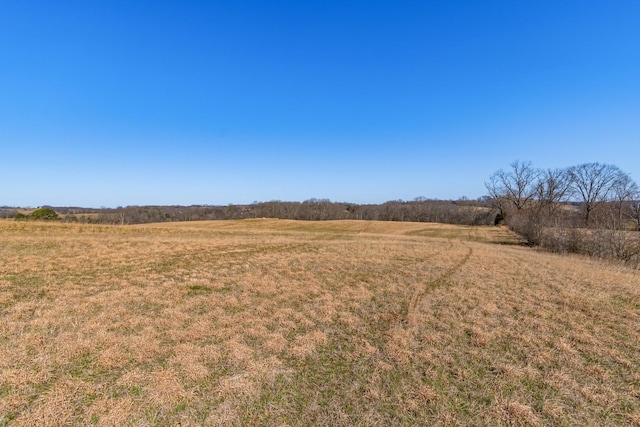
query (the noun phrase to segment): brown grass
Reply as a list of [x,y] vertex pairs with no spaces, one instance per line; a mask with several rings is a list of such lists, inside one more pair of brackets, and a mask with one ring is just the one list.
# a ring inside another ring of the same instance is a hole
[[543,253],[521,246],[503,227],[478,228],[431,224],[344,221],[314,222],[247,220],[241,221],[162,224],[123,227],[0,221],[0,425],[449,425],[640,425],[640,277],[639,272],[587,259]]

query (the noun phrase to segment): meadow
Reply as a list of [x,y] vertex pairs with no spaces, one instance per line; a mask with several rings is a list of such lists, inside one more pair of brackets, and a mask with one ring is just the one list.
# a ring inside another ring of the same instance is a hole
[[279,426],[496,425],[531,426],[558,425],[640,425],[640,272],[619,265],[576,256],[552,254],[525,247],[506,228],[394,222],[251,220],[170,223],[127,226],[22,222],[0,221],[0,426],[134,425],[139,426],[174,425],[190,426],[275,425]]

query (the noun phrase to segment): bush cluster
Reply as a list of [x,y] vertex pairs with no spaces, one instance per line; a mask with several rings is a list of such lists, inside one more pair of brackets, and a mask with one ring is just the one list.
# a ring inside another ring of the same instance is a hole
[[58,220],[60,219],[57,213],[53,209],[49,208],[41,208],[36,210],[29,215],[26,215],[22,213],[17,213],[14,217],[15,220],[42,220],[47,221]]

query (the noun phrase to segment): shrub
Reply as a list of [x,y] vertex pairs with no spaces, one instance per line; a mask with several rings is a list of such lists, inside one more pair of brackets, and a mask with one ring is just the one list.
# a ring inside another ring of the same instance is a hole
[[53,209],[49,208],[40,208],[33,212],[30,216],[30,218],[37,220],[57,220],[59,219],[58,215]]
[[508,225],[513,231],[525,238],[528,244],[536,246],[541,244],[543,228],[542,219],[537,216],[534,212],[516,212],[508,218]]

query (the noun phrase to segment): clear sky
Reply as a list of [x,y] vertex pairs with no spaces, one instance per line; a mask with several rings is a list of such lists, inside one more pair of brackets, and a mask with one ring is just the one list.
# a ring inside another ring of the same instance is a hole
[[313,197],[360,203],[378,203],[393,199],[478,197],[485,194],[484,183],[493,172],[516,160],[530,160],[538,167],[562,167],[592,161],[615,164],[640,183],[640,2],[636,0],[472,1],[277,1],[61,1],[0,0],[0,206],[68,205],[93,207],[141,204],[239,204],[272,200],[302,201]]

